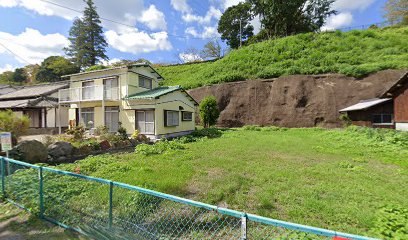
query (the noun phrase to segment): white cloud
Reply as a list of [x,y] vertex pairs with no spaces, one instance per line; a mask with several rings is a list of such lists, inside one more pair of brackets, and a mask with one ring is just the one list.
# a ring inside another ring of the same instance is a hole
[[258,15],[254,17],[253,20],[250,21],[250,23],[254,28],[254,33],[255,35],[259,33],[261,29],[261,24],[260,20],[259,15]]
[[189,53],[181,53],[180,52],[179,57],[184,63],[189,62],[200,61],[204,60],[197,54]]
[[167,25],[166,23],[164,14],[160,11],[153,5],[150,5],[150,7],[142,13],[140,18],[138,20],[148,26],[151,30],[165,30],[167,29]]
[[224,9],[228,9],[227,8],[232,6],[237,5],[242,2],[245,2],[245,0],[222,0],[224,8]]
[[192,11],[191,7],[187,4],[187,0],[171,0],[171,6],[176,10],[183,13],[190,13]]
[[0,67],[0,74],[7,71],[14,71],[15,67],[14,67],[11,65],[10,64],[6,64],[4,67]]
[[113,59],[105,60],[101,60],[101,64],[105,66],[107,66],[121,61],[121,59],[117,58],[111,58]]
[[214,8],[216,7],[211,6],[204,17],[203,16],[199,16],[189,13],[182,16],[182,19],[186,22],[196,22],[200,24],[208,24],[213,18],[217,20],[222,16],[222,12],[218,9]]
[[159,50],[172,50],[172,45],[168,40],[168,36],[166,32],[160,32],[149,34],[143,32],[139,32],[135,31],[119,34],[115,31],[109,30],[105,34],[108,44],[113,48],[118,50],[122,52],[127,52],[135,54],[141,53],[145,53],[154,51]]
[[[40,63],[44,59],[49,56],[56,55],[61,55],[63,48],[67,46],[69,43],[66,37],[58,33],[52,34],[46,34],[44,35],[37,30],[29,28],[26,28],[25,31],[17,35],[13,35],[9,33],[5,32],[0,32],[0,41],[9,49],[21,58],[14,56],[16,60],[17,60],[21,63],[28,64],[23,60],[27,60],[31,63]],[[10,54],[5,48],[0,47],[0,54]]]
[[208,26],[204,27],[204,31],[201,33],[197,32],[197,31],[194,27],[190,27],[186,28],[185,33],[197,38],[201,38],[206,39],[211,38],[220,37],[220,35],[215,27],[206,27]]
[[350,25],[352,23],[353,19],[353,17],[351,13],[349,12],[344,12],[337,15],[333,15],[330,17],[328,19],[325,25],[321,29],[322,31],[333,30]]
[[[158,10],[154,5],[150,5],[149,8],[145,9],[143,0],[121,0],[119,4],[117,1],[96,1],[95,3],[99,15],[104,18],[113,20],[127,25],[136,26],[138,20],[151,29],[159,29],[157,24],[160,23],[166,26],[166,24],[163,24],[164,18],[164,14]],[[22,7],[33,11],[40,15],[61,17],[68,20],[72,20],[76,17],[80,16],[83,14],[56,5],[37,0],[0,0],[0,7]],[[52,0],[53,3],[63,6],[66,6],[81,11],[85,8],[85,4],[83,0],[72,0],[68,1],[64,0]],[[107,29],[116,31],[120,33],[127,32],[133,28],[102,20],[102,25]],[[147,21],[147,19],[154,20],[151,22]]]
[[14,7],[18,5],[17,1],[15,0],[0,0],[0,7]]
[[339,11],[345,11],[360,10],[364,10],[369,7],[369,6],[375,2],[375,0],[338,0],[334,2],[332,8]]

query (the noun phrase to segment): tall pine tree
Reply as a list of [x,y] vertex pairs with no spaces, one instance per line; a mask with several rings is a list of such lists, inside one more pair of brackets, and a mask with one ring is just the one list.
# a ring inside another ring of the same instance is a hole
[[95,6],[92,0],[85,0],[86,5],[82,18],[76,18],[69,32],[69,37],[70,45],[65,50],[67,55],[71,58],[72,62],[73,62],[81,68],[89,67],[95,65],[102,60],[109,60],[105,52],[108,45],[104,37],[100,19]]

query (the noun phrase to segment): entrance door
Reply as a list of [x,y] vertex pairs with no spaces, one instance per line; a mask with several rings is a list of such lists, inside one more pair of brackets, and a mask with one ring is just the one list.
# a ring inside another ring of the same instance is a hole
[[137,121],[136,122],[136,126],[139,132],[143,134],[154,134],[154,111],[137,111],[136,113],[136,117]]

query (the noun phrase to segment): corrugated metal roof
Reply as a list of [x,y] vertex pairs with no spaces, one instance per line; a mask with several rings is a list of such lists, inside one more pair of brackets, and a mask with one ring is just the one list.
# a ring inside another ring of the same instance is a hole
[[182,90],[181,86],[162,86],[164,87],[160,87],[156,88],[146,91],[138,93],[125,97],[125,99],[153,99],[161,96],[174,91],[178,90]]
[[28,98],[32,98],[53,93],[63,88],[68,87],[68,84],[43,84],[45,85],[41,85],[27,86],[23,88],[0,96],[0,100],[9,99]]
[[392,100],[393,99],[387,98],[380,99],[376,98],[374,99],[363,100],[356,104],[340,110],[339,112],[342,112],[355,111],[367,109],[376,105]]
[[0,101],[0,109],[20,108],[37,107],[45,107],[50,108],[59,106],[58,105],[58,99],[53,98],[39,97],[40,98],[32,99],[12,100],[4,100]]

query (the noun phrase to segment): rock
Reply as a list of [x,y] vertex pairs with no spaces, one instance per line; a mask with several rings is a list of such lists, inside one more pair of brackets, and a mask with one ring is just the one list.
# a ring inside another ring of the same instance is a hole
[[208,95],[213,95],[217,98],[218,106],[221,112],[217,122],[217,126],[228,127],[240,127],[246,125],[273,125],[283,127],[341,127],[343,123],[339,119],[339,110],[363,100],[378,97],[393,85],[406,70],[383,70],[360,79],[337,74],[315,75],[303,75],[283,76],[275,79],[265,80],[252,80],[219,84],[192,89],[187,92],[196,100],[200,101]]
[[71,143],[67,142],[57,142],[53,144],[51,144],[48,148],[48,156],[49,154],[50,158],[55,159],[55,160],[61,158],[59,157],[63,157],[68,158],[72,156],[73,147]]
[[18,160],[21,160],[30,163],[46,163],[48,156],[48,152],[46,147],[40,142],[36,140],[24,140],[26,141],[22,141],[12,149],[9,153],[11,158]]
[[100,145],[100,149],[103,150],[107,150],[111,148],[111,145],[108,140],[105,140],[99,143]]

